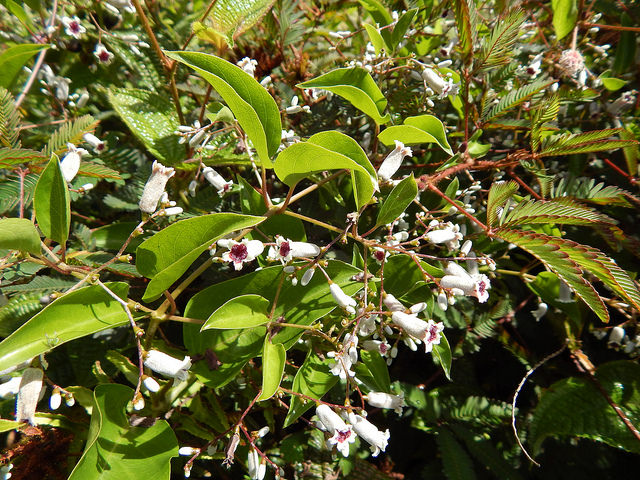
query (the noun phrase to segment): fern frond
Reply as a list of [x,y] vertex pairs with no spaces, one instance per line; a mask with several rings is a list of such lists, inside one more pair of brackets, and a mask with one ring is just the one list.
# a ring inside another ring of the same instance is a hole
[[466,451],[455,438],[453,434],[445,427],[440,427],[436,439],[440,452],[445,475],[450,480],[463,480],[474,479],[475,475],[473,466],[473,462]]
[[542,157],[575,154],[611,150],[637,144],[638,142],[634,140],[625,140],[608,138],[619,133],[623,129],[617,128],[598,130],[576,134],[567,134],[557,135],[550,137],[543,143],[539,156]]
[[454,10],[456,25],[458,31],[459,43],[462,50],[469,58],[473,53],[473,49],[477,39],[477,33],[479,29],[479,19],[474,0],[457,0],[454,2]]
[[10,169],[15,165],[32,162],[41,163],[46,161],[49,159],[40,152],[34,150],[11,148],[0,148],[0,167]]
[[18,127],[21,119],[18,110],[16,109],[13,97],[9,91],[2,87],[0,87],[0,145],[11,148],[19,148],[20,146]]
[[127,45],[120,41],[111,39],[109,36],[105,36],[104,40],[109,50],[113,51],[117,57],[121,59],[127,66],[133,75],[139,75],[137,85],[155,91],[162,85],[161,78],[158,69],[153,60],[154,56],[139,57],[132,52]]
[[553,186],[550,193],[551,197],[560,198],[560,197],[576,199],[602,205],[616,205],[630,207],[631,205],[627,199],[632,199],[640,203],[640,199],[635,198],[631,193],[611,185],[605,186],[604,182],[596,183],[595,179],[583,177],[568,177],[560,180],[557,184]]
[[535,152],[539,150],[540,144],[540,138],[541,132],[545,123],[556,120],[558,114],[560,105],[560,96],[556,93],[547,100],[541,103],[541,105],[536,108],[532,116],[531,125],[531,143],[532,151]]
[[495,68],[499,66],[507,63],[513,54],[513,46],[518,36],[519,30],[525,18],[523,10],[516,8],[507,14],[505,18],[498,19],[487,41],[485,41],[480,53],[478,63],[476,69],[479,70]]
[[559,223],[563,224],[580,225],[591,225],[596,226],[604,224],[613,225],[612,219],[590,208],[582,206],[569,199],[561,199],[546,201],[527,200],[519,203],[509,212],[501,226],[506,228],[510,228],[518,225]]
[[2,287],[2,291],[5,293],[15,293],[19,292],[23,294],[37,294],[41,295],[48,292],[55,291],[63,291],[68,289],[75,285],[77,281],[47,276],[39,275],[33,278],[30,282],[26,283]]
[[86,161],[88,162],[82,162],[78,172],[78,175],[101,178],[122,179],[122,178],[118,172],[99,163]]
[[508,94],[501,98],[496,106],[487,105],[482,114],[483,121],[490,121],[498,117],[535,96],[535,95],[555,82],[555,79],[541,78],[531,83],[510,91]]
[[[21,187],[20,186],[20,179],[17,175],[7,177],[5,181],[0,184],[0,215],[17,207],[19,203]],[[23,184],[23,204],[26,208],[31,203],[39,175],[29,174],[24,177]]]
[[513,78],[518,66],[516,62],[512,62],[497,69],[490,72],[487,77],[487,84],[492,86],[494,90],[498,89],[507,80]]
[[490,189],[487,202],[487,222],[489,226],[495,224],[498,216],[497,211],[498,207],[502,206],[518,189],[518,184],[514,181],[507,182],[495,182]]
[[48,158],[54,153],[61,155],[67,150],[67,143],[79,144],[82,140],[82,136],[86,133],[94,131],[98,123],[91,115],[84,115],[74,120],[67,121],[56,131],[52,135],[42,153]]

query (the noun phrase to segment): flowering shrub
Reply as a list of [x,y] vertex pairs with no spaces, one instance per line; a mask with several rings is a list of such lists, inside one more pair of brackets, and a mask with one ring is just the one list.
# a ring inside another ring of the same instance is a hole
[[0,71],[0,424],[7,437],[1,459],[3,478],[125,479],[147,475],[156,478],[365,478],[514,478],[625,473],[640,453],[639,312],[637,210],[638,142],[635,61],[638,6],[617,1],[554,0],[543,4],[492,1],[311,3],[276,0],[156,2],[109,0],[95,3],[2,2]]

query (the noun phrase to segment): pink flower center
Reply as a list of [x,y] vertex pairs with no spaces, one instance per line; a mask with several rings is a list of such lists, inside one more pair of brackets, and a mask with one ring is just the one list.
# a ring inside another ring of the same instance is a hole
[[99,53],[98,57],[100,61],[105,63],[109,61],[110,59],[109,51],[103,50]]
[[438,329],[437,325],[432,325],[428,330],[428,337],[427,342],[431,343],[438,339]]
[[379,346],[379,348],[380,354],[384,355],[388,350],[388,345],[385,343],[381,343]]
[[230,257],[234,263],[241,263],[247,258],[248,254],[247,246],[243,244],[236,244],[231,247],[230,252]]
[[484,281],[480,281],[477,285],[478,292],[481,296],[482,295],[486,292],[486,284]]
[[285,241],[283,242],[282,242],[279,248],[279,255],[284,258],[288,256],[291,250],[291,248],[289,242]]
[[382,250],[377,250],[375,251],[374,252],[374,257],[377,261],[381,262],[384,260],[385,256],[385,252]]
[[342,431],[338,430],[337,429],[335,438],[338,443],[342,443],[348,440],[351,436],[351,432],[350,430],[346,430]]
[[72,33],[79,33],[80,31],[80,26],[78,22],[74,20],[69,23],[69,29],[70,29]]

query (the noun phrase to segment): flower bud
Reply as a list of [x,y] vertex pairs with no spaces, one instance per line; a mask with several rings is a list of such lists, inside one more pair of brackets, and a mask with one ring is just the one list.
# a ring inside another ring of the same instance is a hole
[[43,383],[43,371],[39,368],[27,368],[24,372],[21,379],[16,404],[16,422],[22,422],[26,420],[33,425],[35,422],[35,415],[36,409]]
[[154,161],[151,174],[145,185],[139,204],[139,208],[143,212],[151,214],[155,211],[159,201],[165,191],[165,188],[168,181],[175,173],[174,168],[166,167],[157,161]]

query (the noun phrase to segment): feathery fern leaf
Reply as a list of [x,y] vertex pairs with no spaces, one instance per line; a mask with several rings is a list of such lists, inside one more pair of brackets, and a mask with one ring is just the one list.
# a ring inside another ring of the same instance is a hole
[[607,308],[591,283],[586,280],[583,269],[578,261],[583,261],[591,266],[576,247],[584,247],[576,243],[565,239],[537,233],[499,228],[493,231],[495,236],[507,242],[515,244],[535,257],[563,280],[596,314],[603,322],[607,323],[609,319]]
[[518,189],[518,184],[514,181],[510,181],[508,182],[497,182],[493,184],[489,192],[487,204],[487,222],[489,226],[494,225],[498,219],[497,209],[504,204],[506,200],[513,196],[513,195]]
[[53,133],[42,153],[48,158],[54,153],[61,155],[67,150],[67,143],[77,144],[81,142],[83,134],[94,131],[98,123],[91,115],[85,115],[64,123],[58,130]]
[[640,200],[633,196],[631,193],[611,185],[605,186],[604,182],[596,183],[595,179],[583,177],[567,177],[562,179],[555,185],[551,189],[550,196],[554,198],[571,198],[589,202],[601,205],[616,205],[630,207],[631,205],[627,199],[633,199],[640,203]]
[[438,434],[436,439],[441,455],[445,474],[449,480],[470,480],[476,478],[473,466],[473,461],[465,450],[455,438],[449,429],[443,427],[438,429]]
[[583,153],[611,150],[637,144],[636,140],[625,140],[608,138],[613,135],[620,133],[621,129],[617,128],[591,131],[578,134],[565,134],[552,136],[543,142],[542,149],[539,154],[541,157],[565,155]]
[[19,148],[20,146],[18,126],[20,122],[20,115],[18,111],[15,107],[14,99],[10,92],[0,86],[0,145],[11,148]]
[[77,283],[77,281],[41,275],[40,276],[36,276],[28,283],[13,285],[1,288],[4,293],[14,293],[19,292],[25,294],[41,294],[53,291],[63,291],[70,288]]
[[[7,177],[6,181],[0,183],[0,215],[17,207],[20,201],[20,196],[21,188],[19,175]],[[22,188],[23,190],[23,204],[26,208],[31,203],[39,175],[29,174],[24,177]]]
[[507,215],[505,219],[501,224],[502,227],[513,227],[519,225],[556,223],[578,225],[590,225],[597,226],[603,224],[608,224],[613,225],[612,220],[606,216],[590,208],[582,206],[568,199],[560,199],[549,201],[526,200],[517,204]]
[[479,56],[479,60],[476,67],[476,70],[488,69],[495,68],[508,62],[513,54],[513,46],[518,36],[519,30],[524,20],[524,13],[520,8],[516,8],[507,14],[505,18],[501,18],[497,20],[488,40],[485,41]]
[[510,92],[499,100],[498,104],[492,107],[490,104],[485,105],[485,108],[482,113],[482,119],[485,121],[490,121],[504,114],[513,108],[529,100],[538,93],[552,84],[556,81],[555,79],[541,78],[531,83],[510,91]]
[[47,161],[49,159],[40,152],[34,150],[11,148],[0,148],[0,167],[9,169],[16,165],[33,162],[40,163]]
[[479,20],[474,0],[457,0],[453,2],[454,4],[454,11],[460,46],[464,54],[469,58],[473,53],[473,48],[477,38],[477,34],[479,27]]
[[555,94],[545,101],[537,108],[535,110],[532,116],[531,125],[531,143],[532,151],[537,152],[540,146],[540,140],[541,132],[545,123],[555,120],[557,117],[560,105],[560,98],[558,94]]
[[82,162],[79,169],[78,174],[84,176],[101,178],[120,179],[122,178],[118,172],[106,166],[99,163],[91,162]]

